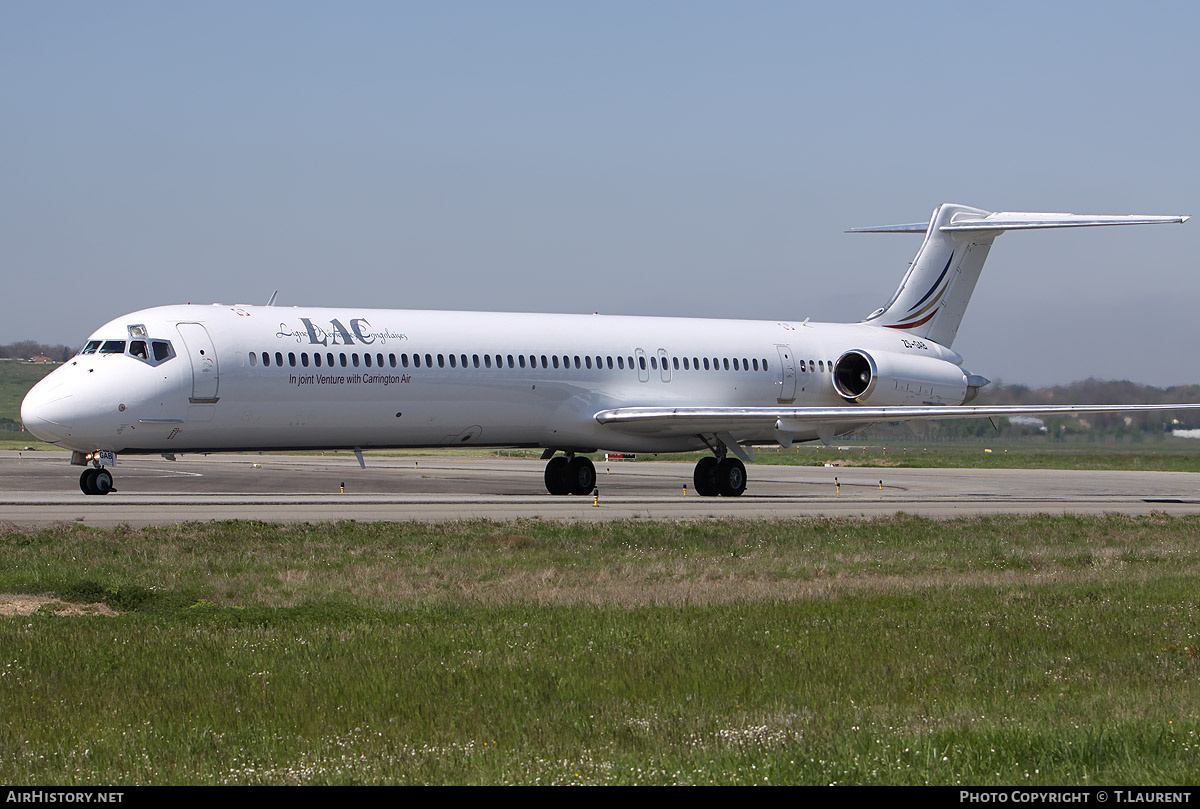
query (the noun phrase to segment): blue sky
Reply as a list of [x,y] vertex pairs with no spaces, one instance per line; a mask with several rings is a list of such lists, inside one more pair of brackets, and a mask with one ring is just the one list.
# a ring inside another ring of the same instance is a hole
[[[0,254],[6,289],[0,339],[79,343],[96,325],[130,310],[174,302],[262,303],[278,288],[280,304],[590,312],[856,321],[890,298],[920,237],[846,235],[847,227],[917,221],[945,200],[996,210],[1199,214],[1196,3],[832,4],[743,2],[147,3],[7,2],[0,3]],[[1006,234],[997,241],[955,344],[972,373],[1035,385],[1098,376],[1162,385],[1200,382],[1195,351],[1199,220],[1180,226]]]

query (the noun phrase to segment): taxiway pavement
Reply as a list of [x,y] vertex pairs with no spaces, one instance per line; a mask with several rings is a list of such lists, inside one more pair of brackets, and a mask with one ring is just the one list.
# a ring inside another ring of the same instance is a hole
[[0,452],[0,523],[32,527],[73,521],[96,526],[173,524],[188,521],[236,519],[316,522],[347,519],[377,521],[541,518],[571,520],[730,518],[791,518],[815,515],[886,515],[903,512],[941,518],[996,513],[1200,513],[1200,475],[1172,472],[940,469],[751,465],[747,491],[741,498],[697,497],[691,489],[691,463],[646,461],[597,463],[599,497],[553,497],[544,491],[542,461],[467,457],[368,457],[366,470],[348,457],[256,455],[184,456],[175,461],[158,458],[124,457],[114,470],[117,492],[104,497],[86,496],[78,488],[79,467],[70,467],[63,452]]

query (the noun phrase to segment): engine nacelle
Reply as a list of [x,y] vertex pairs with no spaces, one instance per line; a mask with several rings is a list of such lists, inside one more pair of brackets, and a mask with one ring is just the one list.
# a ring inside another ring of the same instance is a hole
[[849,402],[882,406],[919,405],[960,405],[967,399],[971,382],[966,374],[958,365],[942,359],[889,352],[872,352],[856,349],[844,353],[835,363],[833,373],[833,385],[838,394]]

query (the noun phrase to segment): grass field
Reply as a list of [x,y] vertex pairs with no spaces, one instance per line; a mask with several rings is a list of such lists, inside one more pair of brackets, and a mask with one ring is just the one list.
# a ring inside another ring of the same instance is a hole
[[0,600],[33,612],[0,618],[0,782],[20,784],[238,783],[609,783],[1190,784],[1200,778],[1200,592],[1199,517],[1012,517],[935,521],[903,516],[879,520],[817,519],[790,522],[516,523],[273,525],[235,522],[152,529],[3,531],[0,539]]

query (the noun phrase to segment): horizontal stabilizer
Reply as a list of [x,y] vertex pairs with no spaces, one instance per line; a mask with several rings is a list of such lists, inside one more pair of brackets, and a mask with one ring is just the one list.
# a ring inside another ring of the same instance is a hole
[[919,222],[917,223],[884,226],[868,227],[846,229],[846,233],[925,233],[929,227],[929,222]]
[[[951,221],[938,227],[941,232],[994,231],[1076,227],[1182,223],[1190,219],[1189,215],[1084,215],[1063,213],[1009,212],[994,212],[981,217],[964,211],[952,216]],[[931,225],[928,221],[915,223],[847,229],[846,233],[926,233]]]
[[954,216],[949,223],[938,228],[943,232],[970,231],[1016,230],[1050,228],[1183,223],[1190,217],[1186,215],[1165,216],[1157,215],[1085,215],[1058,213],[996,212],[983,217]]

